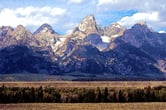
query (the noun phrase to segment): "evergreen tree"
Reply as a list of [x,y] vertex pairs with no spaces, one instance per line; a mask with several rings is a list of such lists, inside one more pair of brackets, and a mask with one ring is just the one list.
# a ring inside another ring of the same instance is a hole
[[96,97],[95,102],[101,102],[102,98],[102,96],[101,91],[99,87],[97,87],[96,93]]
[[108,89],[109,88],[105,87],[103,93],[102,103],[103,102],[108,102],[108,98],[109,92],[108,94]]

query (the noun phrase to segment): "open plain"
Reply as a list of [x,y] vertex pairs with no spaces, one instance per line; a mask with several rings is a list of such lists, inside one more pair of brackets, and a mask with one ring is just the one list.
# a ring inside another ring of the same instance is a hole
[[61,103],[28,103],[12,104],[0,104],[0,110],[166,110],[166,103],[162,102],[158,103],[74,103],[76,104],[70,103],[65,103],[59,104]]

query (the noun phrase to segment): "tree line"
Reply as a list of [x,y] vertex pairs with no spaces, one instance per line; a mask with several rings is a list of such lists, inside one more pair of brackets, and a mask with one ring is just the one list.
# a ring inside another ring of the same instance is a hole
[[102,88],[98,88],[100,87],[94,88],[59,88],[47,87],[43,87],[41,86],[37,88],[31,87],[5,87],[4,85],[0,87],[0,103],[29,103],[40,102],[59,103],[87,103],[114,102],[165,102],[166,100],[166,87],[164,86],[153,87],[137,88],[106,88],[108,87]]

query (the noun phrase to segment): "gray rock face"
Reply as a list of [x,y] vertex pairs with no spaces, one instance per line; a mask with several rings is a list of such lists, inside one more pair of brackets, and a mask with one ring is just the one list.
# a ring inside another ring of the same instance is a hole
[[132,28],[126,31],[125,32],[122,38],[121,39],[127,43],[129,43],[134,46],[138,47],[138,48],[142,46],[145,42],[153,45],[154,44],[150,41],[152,40],[149,35],[151,33],[151,29],[150,31],[146,24],[135,24]]
[[[90,15],[82,20],[74,30],[72,33],[65,35],[60,35],[55,32],[50,25],[44,24],[33,34],[25,29],[21,24],[14,29],[10,27],[4,26],[0,28],[0,73],[13,73],[26,71],[36,73],[44,73],[53,74],[68,73],[72,72],[77,73],[86,73],[96,75],[108,75],[110,78],[113,73],[114,75],[127,76],[135,77],[135,76],[151,78],[151,77],[160,76],[164,77],[166,70],[166,34],[161,34],[154,32],[148,28],[146,24],[138,24],[134,25],[131,29],[126,29],[116,23],[114,23],[102,29],[102,27],[96,24],[94,16]],[[103,36],[109,38],[108,42],[103,42]]]
[[123,34],[126,29],[117,23],[114,23],[104,28],[104,35],[109,37],[112,38],[112,39],[123,35]]
[[101,26],[97,25],[95,19],[96,18],[92,15],[88,15],[90,16],[86,16],[78,25],[73,32],[72,35],[73,36],[78,39],[83,39],[90,34],[94,34],[103,35],[104,31]]
[[33,38],[31,33],[25,29],[22,25],[18,25],[15,29],[13,29],[9,27],[8,26],[8,31],[5,32],[7,33],[3,35],[5,35],[0,45],[0,47],[5,47],[13,45],[26,45],[28,46],[32,44],[32,46],[35,41],[35,39]]
[[[27,31],[22,25],[18,25],[15,29],[9,28],[10,31],[5,31],[7,32],[4,37],[0,44],[0,59],[4,61],[1,62],[1,67],[0,72],[3,73],[12,73],[25,71],[37,73],[43,73],[45,70],[45,73],[50,73],[50,72],[49,68],[43,70],[42,68],[42,64],[44,66],[46,64],[43,64],[45,62],[47,62],[46,65],[53,62],[51,61],[57,58],[55,56],[53,51],[51,47],[50,49],[50,45],[48,46],[47,44],[49,43],[46,43],[47,46],[41,44],[43,43],[41,39],[40,38],[36,38],[37,34],[36,36],[33,36],[31,32]],[[27,64],[27,68],[29,68],[29,69],[25,69],[21,66],[24,65],[24,66]],[[28,66],[28,65],[32,65],[30,64],[35,64],[32,66]],[[50,40],[52,39],[48,40],[51,42]],[[40,60],[40,61],[37,60],[41,59]],[[44,62],[42,63],[42,60]],[[22,64],[21,62],[22,60]],[[7,66],[8,65],[10,66]],[[16,69],[13,69],[14,68]],[[37,69],[34,69],[35,68]],[[31,71],[32,70],[34,71]]]
[[34,35],[40,33],[46,33],[55,34],[56,33],[53,29],[49,24],[46,23],[42,25],[33,33]]
[[86,42],[90,43],[94,45],[101,44],[102,43],[102,39],[101,39],[100,35],[96,34],[90,34],[83,40]]
[[8,35],[10,35],[10,34],[14,29],[9,26],[3,26],[1,27],[0,28],[0,40],[1,40]]
[[97,25],[95,19],[93,15],[88,15],[90,16],[86,16],[81,22],[78,26],[78,30],[83,32],[87,34],[87,35],[91,33],[98,33]]
[[161,34],[154,32],[150,29],[148,28],[146,24],[136,24],[130,29],[125,31],[123,35],[118,39],[120,39],[126,43],[127,43],[138,48],[143,51],[147,54],[152,57],[157,61],[159,62],[157,67],[159,67],[161,71],[166,71],[165,68],[165,66],[158,66],[161,65],[165,65],[165,63],[160,64],[160,60],[161,60],[165,61],[164,60],[166,57],[166,48],[165,50],[166,44],[166,34]]

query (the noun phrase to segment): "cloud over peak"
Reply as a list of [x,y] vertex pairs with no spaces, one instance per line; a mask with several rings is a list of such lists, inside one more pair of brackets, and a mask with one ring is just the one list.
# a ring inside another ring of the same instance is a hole
[[[33,26],[39,26],[44,23],[55,24],[59,22],[60,22],[61,18],[65,15],[66,11],[66,9],[56,7],[52,7],[54,8],[48,6],[42,7],[37,7],[27,6],[29,7],[21,8],[17,8],[13,10],[13,9],[6,8],[2,10],[1,9],[0,16],[0,20],[0,25],[9,25],[15,27],[19,24],[21,24],[25,26],[32,26],[34,28]],[[33,29],[30,31],[34,31]]]
[[36,28],[44,23],[47,23],[53,26],[53,27],[57,32],[62,31],[59,33],[64,33],[70,30],[74,29],[75,26],[86,16],[93,13],[96,18],[97,23],[98,23],[105,26],[117,21],[122,25],[129,28],[136,23],[142,21],[146,21],[147,25],[150,25],[150,27],[153,27],[155,31],[159,31],[162,30],[166,31],[166,17],[165,13],[166,11],[166,7],[165,0],[152,0],[96,0],[49,0],[51,1],[45,0],[41,0],[43,1],[37,0],[14,0],[16,1],[10,0],[1,0],[0,7],[0,26],[5,25],[10,25],[14,27],[15,27],[19,24],[21,24],[27,27],[31,30],[29,31],[34,31]]
[[136,13],[131,16],[126,16],[119,20],[118,23],[122,25],[123,26],[125,26],[129,28],[134,24],[135,24],[141,21],[147,21],[148,25],[149,24],[156,22],[156,23],[159,22],[159,17],[158,12],[147,13],[143,12],[142,13],[140,12],[141,13]]

